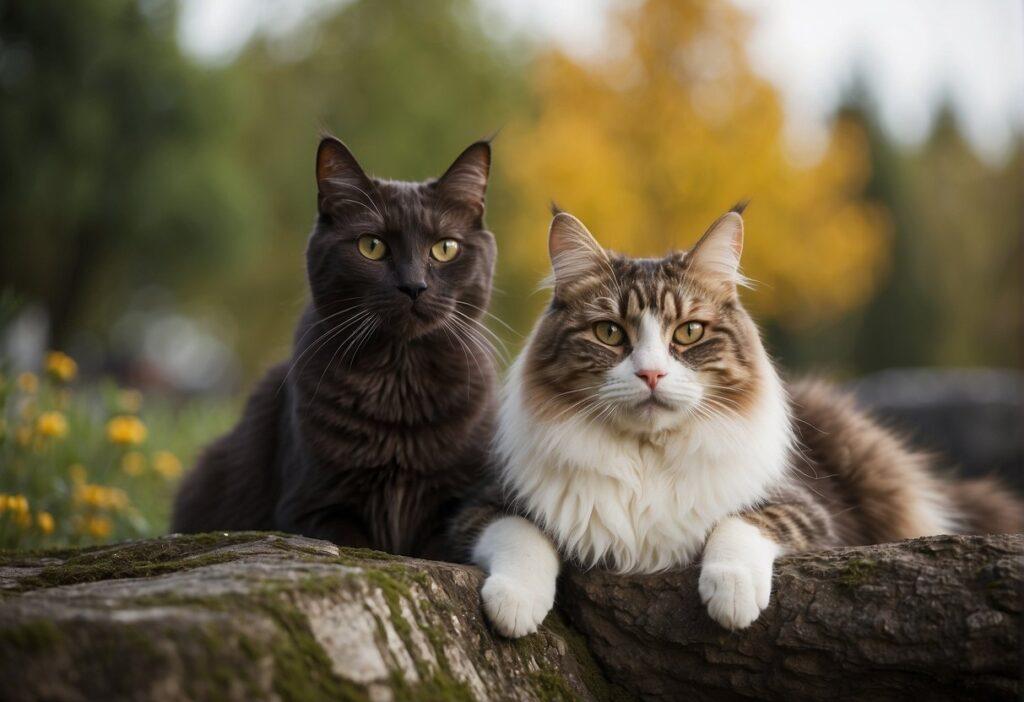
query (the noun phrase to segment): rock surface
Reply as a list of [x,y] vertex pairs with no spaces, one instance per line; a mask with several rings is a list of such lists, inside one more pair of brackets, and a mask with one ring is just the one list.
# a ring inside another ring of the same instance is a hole
[[625,578],[597,572],[567,574],[560,593],[562,611],[549,617],[540,633],[512,643],[491,634],[480,611],[478,592],[482,577],[476,569],[336,547],[323,541],[269,534],[230,534],[164,538],[83,550],[0,556],[0,695],[4,700],[373,700],[438,699],[475,700],[729,699],[899,698],[950,699],[959,696],[1010,700],[1020,696],[1021,536],[947,537],[785,558],[778,563],[772,605],[749,630],[733,635],[717,628],[699,605],[695,568],[664,575]]

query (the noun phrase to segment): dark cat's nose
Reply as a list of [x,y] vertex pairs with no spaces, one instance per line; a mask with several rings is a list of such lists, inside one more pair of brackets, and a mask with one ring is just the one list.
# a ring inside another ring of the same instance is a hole
[[426,290],[427,286],[425,282],[419,281],[420,282],[398,284],[398,289],[407,295],[413,300],[415,301],[422,292]]

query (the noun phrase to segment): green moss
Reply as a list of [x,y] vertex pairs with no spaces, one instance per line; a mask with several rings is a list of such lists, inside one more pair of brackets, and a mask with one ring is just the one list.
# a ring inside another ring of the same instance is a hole
[[0,628],[0,649],[9,648],[22,653],[31,653],[47,651],[53,648],[61,638],[60,631],[53,622],[46,620],[34,620]]
[[601,667],[592,654],[584,636],[566,624],[558,612],[553,612],[545,620],[543,627],[558,636],[567,644],[570,654],[577,664],[583,685],[593,697],[601,702],[613,702],[635,700],[635,696],[616,684],[608,680]]
[[346,564],[352,564],[361,561],[403,561],[402,557],[387,553],[370,549],[351,547],[339,547],[339,555],[336,559],[346,561]]
[[447,673],[440,671],[422,680],[418,685],[410,685],[399,675],[392,675],[391,682],[391,689],[397,702],[474,702],[476,699],[467,685],[456,680]]
[[578,695],[571,689],[565,679],[559,674],[543,670],[529,674],[530,683],[538,694],[539,699],[547,701],[563,701],[572,702],[578,699]]
[[237,533],[228,535],[208,534],[170,537],[64,552],[62,563],[46,566],[36,574],[18,580],[15,590],[21,591],[116,579],[145,577],[186,570],[236,560],[241,555],[228,552],[209,553],[214,550],[262,539],[266,535],[258,533]]
[[837,583],[846,588],[855,588],[873,580],[878,567],[875,561],[868,559],[859,558],[857,559],[852,559],[843,566],[836,580]]
[[401,598],[411,599],[411,594],[408,585],[404,583],[398,578],[394,577],[392,573],[382,570],[368,570],[363,573],[367,580],[381,590],[389,611],[392,624],[407,647],[411,649],[411,625],[404,617],[401,610]]
[[361,687],[333,675],[331,663],[309,629],[305,618],[288,597],[279,596],[261,599],[260,608],[274,619],[284,632],[284,639],[274,647],[272,653],[274,664],[274,690],[285,700],[300,702],[315,700],[348,700],[361,702],[369,699]]
[[[245,637],[239,639],[238,646],[245,657],[254,661],[270,655],[274,667],[273,682],[274,690],[283,700],[296,702],[317,701],[364,702],[369,698],[360,686],[340,678],[333,673],[331,662],[309,629],[305,616],[291,598],[293,592],[327,591],[339,587],[339,578],[326,578],[317,584],[314,578],[308,578],[297,586],[293,583],[273,585],[253,593],[212,597],[183,597],[170,594],[135,599],[135,603],[144,606],[197,606],[211,611],[228,612],[260,612],[272,620],[281,634],[269,648],[263,649],[260,644]],[[214,637],[204,641],[214,657],[219,644]]]

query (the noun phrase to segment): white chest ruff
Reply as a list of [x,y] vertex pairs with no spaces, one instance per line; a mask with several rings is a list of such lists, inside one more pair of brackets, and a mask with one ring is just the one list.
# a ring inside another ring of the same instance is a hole
[[603,565],[621,572],[653,572],[687,564],[699,553],[710,530],[720,519],[756,504],[784,476],[790,439],[789,421],[781,386],[774,384],[770,396],[747,418],[691,425],[653,443],[623,436],[576,418],[556,422],[538,421],[522,403],[514,373],[503,406],[496,446],[503,465],[503,480],[521,508],[556,541],[564,556],[586,566]]

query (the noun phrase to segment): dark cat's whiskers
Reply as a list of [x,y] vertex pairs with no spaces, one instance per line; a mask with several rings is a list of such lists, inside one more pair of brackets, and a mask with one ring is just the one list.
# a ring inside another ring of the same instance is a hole
[[[486,339],[482,339],[478,336],[474,335],[473,331],[459,326],[459,322],[452,318],[451,321],[454,326],[453,328],[463,332],[462,338],[472,346],[472,348],[481,354],[491,358],[494,363],[500,363],[496,352],[493,347],[488,344]],[[475,360],[479,354],[474,353],[473,356]]]
[[[457,317],[450,318],[455,322],[465,328],[475,338],[479,338],[486,346],[490,351],[491,355],[494,356],[504,364],[508,364],[508,350],[503,340],[479,321],[468,316],[454,308],[452,311]],[[485,337],[482,336],[482,332],[490,335],[501,348],[500,350]]]
[[[321,335],[307,346],[291,364],[277,392],[281,390],[287,382],[292,373],[294,372],[300,361],[312,351],[318,351],[335,338],[345,329],[367,314],[369,310],[363,309],[365,305],[357,305],[352,308],[358,310],[355,315],[333,327]],[[304,369],[312,356],[306,358],[305,362],[300,370]]]
[[462,320],[458,317],[452,316],[447,319],[458,329],[464,332],[469,342],[473,344],[476,349],[496,361],[507,363],[507,358],[492,344],[488,338],[483,336],[479,331]]
[[[305,337],[317,327],[323,324],[327,321],[340,315],[358,308],[362,305],[357,304],[345,308],[338,311],[322,317],[312,324],[295,340],[294,345],[296,347],[300,346]],[[366,299],[361,297],[353,297],[349,298],[344,298],[331,303],[331,306],[354,300],[361,300]]]
[[355,336],[356,341],[350,343],[350,347],[342,354],[341,363],[343,363],[351,350],[352,356],[348,363],[350,368],[358,354],[359,350],[373,334],[379,325],[380,319],[378,316],[371,313],[366,322],[360,328]]
[[495,342],[501,346],[506,356],[508,355],[508,349],[503,339],[485,324],[479,320],[464,313],[457,309],[453,309],[452,312],[473,325],[492,338]]
[[471,380],[470,356],[468,349],[455,332],[451,330],[447,319],[442,322],[441,328],[448,338],[454,340],[460,345],[466,361],[466,374],[467,372],[466,383],[469,387]]
[[442,329],[459,343],[467,360],[467,385],[470,385],[470,373],[469,360],[472,359],[474,365],[476,366],[479,377],[484,377],[483,371],[475,354],[473,353],[462,339],[457,330],[453,325],[454,319],[449,317],[442,321]]
[[502,325],[505,329],[519,337],[523,337],[508,324],[498,316],[482,308],[462,300],[457,300],[456,305],[464,305],[474,310],[481,312],[486,316]]
[[[353,341],[363,328],[364,324],[369,320],[373,319],[375,315],[367,310],[363,310],[359,315],[353,318],[350,322],[356,319],[361,319],[359,324],[350,336],[347,344],[341,344],[336,348],[321,374],[310,400],[311,403],[316,397],[320,386],[326,374],[333,364],[334,360],[338,353],[342,348],[351,347]],[[344,362],[344,354],[341,361]]]

